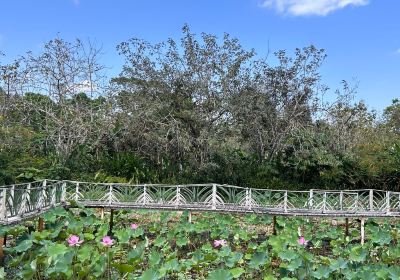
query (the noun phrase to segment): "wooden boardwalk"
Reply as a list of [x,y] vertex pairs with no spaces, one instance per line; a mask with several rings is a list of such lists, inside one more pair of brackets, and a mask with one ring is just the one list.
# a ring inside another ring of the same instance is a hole
[[297,191],[245,188],[230,185],[210,184],[165,185],[157,184],[146,184],[136,185],[113,183],[97,183],[70,181],[43,180],[34,182],[0,187],[0,225],[7,225],[14,224],[26,219],[33,218],[57,206],[65,206],[74,201],[86,207],[92,207],[116,209],[144,209],[205,211],[247,213],[295,216],[365,217],[400,217],[400,192],[383,191],[370,189],[366,190],[321,190]]

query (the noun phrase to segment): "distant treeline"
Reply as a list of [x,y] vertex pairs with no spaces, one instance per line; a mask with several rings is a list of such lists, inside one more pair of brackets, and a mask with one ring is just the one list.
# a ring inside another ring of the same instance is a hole
[[226,34],[221,38],[206,33],[196,36],[184,25],[180,42],[170,39],[156,45],[134,38],[117,45],[117,51],[126,60],[119,76],[110,79],[106,74],[107,67],[101,63],[102,50],[92,43],[79,40],[68,42],[60,38],[49,41],[39,54],[27,53],[8,65],[0,61],[0,184],[43,178],[93,180],[105,182],[174,182],[217,182],[251,187],[305,189],[314,188],[376,188],[399,190],[400,168],[400,103],[396,100],[379,116],[363,103],[353,101],[357,86],[343,80],[341,89],[333,90],[321,83],[320,67],[326,56],[325,51],[312,46],[298,49],[291,55],[282,50],[261,58],[254,50],[245,50],[238,40]]

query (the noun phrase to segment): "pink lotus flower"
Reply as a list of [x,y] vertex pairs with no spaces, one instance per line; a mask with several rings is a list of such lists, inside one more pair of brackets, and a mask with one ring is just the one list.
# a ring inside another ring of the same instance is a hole
[[108,236],[104,236],[106,237],[103,237],[102,242],[101,242],[104,246],[108,247],[112,245],[114,241]]
[[75,246],[80,246],[81,243],[83,243],[83,240],[78,240],[80,239],[79,236],[73,235],[71,235],[67,240],[68,243],[70,247]]
[[136,230],[138,227],[138,225],[134,223],[133,224],[132,222],[131,227],[132,230]]
[[302,236],[300,236],[298,240],[298,244],[305,246],[306,245],[308,241]]
[[214,240],[213,245],[214,243],[214,247],[219,247],[219,246],[223,247],[227,246],[227,241],[223,239],[219,240]]

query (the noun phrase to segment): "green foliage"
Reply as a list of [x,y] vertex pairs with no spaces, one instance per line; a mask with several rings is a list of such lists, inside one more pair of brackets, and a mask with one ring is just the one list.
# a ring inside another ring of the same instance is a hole
[[215,280],[224,279],[229,280],[233,279],[233,275],[232,274],[229,270],[218,269],[211,272],[210,273],[207,279],[210,280]]
[[[374,188],[400,190],[400,104],[397,98],[385,109],[381,119],[362,102],[354,103],[352,98],[356,90],[345,80],[332,98],[322,99],[321,93],[326,93],[327,87],[320,85],[321,77],[319,71],[326,55],[324,50],[311,46],[296,49],[292,56],[283,49],[275,53],[276,63],[257,57],[255,50],[243,48],[238,40],[226,34],[221,38],[204,33],[197,37],[186,24],[182,29],[182,39],[177,41],[171,39],[156,45],[134,37],[116,47],[126,61],[119,76],[111,80],[113,92],[103,91],[101,87],[76,90],[76,84],[81,77],[90,77],[97,81],[101,80],[103,67],[94,56],[88,59],[87,55],[102,53],[95,50],[87,51],[82,41],[70,42],[57,38],[46,43],[40,54],[29,53],[9,65],[0,65],[3,74],[0,81],[0,185],[30,181],[40,178],[111,182],[148,183],[194,183],[211,182],[261,188],[307,189],[312,188]],[[26,92],[16,95],[3,91],[9,81],[12,76],[13,88],[40,88],[42,92]]]
[[[95,211],[88,209],[72,209],[68,211],[58,208],[45,214],[46,230],[26,235],[23,226],[2,228],[0,234],[14,235],[17,245],[6,249],[7,258],[5,269],[0,271],[0,276],[12,279],[156,279],[164,278],[181,279],[319,279],[398,279],[400,272],[398,265],[400,254],[397,244],[400,237],[400,227],[396,221],[378,220],[369,220],[366,224],[366,241],[364,245],[359,245],[358,229],[353,237],[344,237],[342,228],[333,227],[322,219],[317,223],[310,223],[307,219],[293,218],[277,218],[279,235],[274,236],[267,233],[266,228],[271,226],[271,218],[253,215],[239,216],[205,213],[193,215],[193,223],[187,223],[187,215],[167,212],[163,213],[142,210],[136,212],[122,211],[115,216],[116,222],[112,238],[114,242],[111,247],[105,247],[101,242],[108,230],[107,217],[103,220],[99,219]],[[312,249],[298,243],[297,229],[301,225],[305,238],[313,243]],[[72,235],[77,235],[84,242],[79,246],[68,246],[67,239]],[[213,247],[214,239],[225,239],[228,244],[218,247]],[[130,228],[129,223],[139,224],[139,228],[134,230]],[[328,238],[332,239],[327,245],[322,242]]]
[[40,174],[44,172],[43,171],[32,167],[27,168],[20,171],[23,171],[15,178],[20,182],[30,182],[35,181],[40,179]]

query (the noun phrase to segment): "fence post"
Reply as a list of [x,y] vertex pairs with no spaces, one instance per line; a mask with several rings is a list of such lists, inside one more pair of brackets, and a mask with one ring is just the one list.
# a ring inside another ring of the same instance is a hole
[[309,196],[309,208],[312,209],[313,209],[313,189],[310,189]]
[[323,198],[323,213],[327,212],[326,211],[326,200],[327,196],[326,191],[324,191]]
[[216,184],[213,184],[212,187],[212,210],[215,210],[216,209],[217,195],[217,188]]
[[249,189],[250,188],[246,188],[245,193],[245,206],[248,207],[249,201],[248,197]]
[[246,188],[245,195],[245,206],[249,209],[247,210],[251,210],[252,205],[251,204],[252,190],[250,188]]
[[386,214],[389,214],[390,212],[390,191],[387,191],[386,194]]
[[52,184],[50,189],[51,193],[51,206],[53,206],[53,208],[56,204],[56,187],[53,183],[53,186]]
[[355,203],[355,212],[358,212],[359,198],[359,193],[357,192]]
[[47,180],[45,179],[42,184],[42,189],[40,193],[39,200],[38,198],[38,203],[37,207],[40,208],[42,208],[45,204],[46,192]]
[[143,188],[143,205],[145,205],[147,201],[147,188],[146,183]]
[[16,214],[16,211],[14,203],[15,185],[12,185],[10,189],[9,197],[8,198],[8,202],[10,206],[10,211],[11,215]]
[[108,201],[109,199],[108,203],[111,207],[112,201],[113,186],[113,184],[110,184],[109,186],[109,190]]
[[29,213],[29,208],[31,204],[31,183],[29,183],[27,187],[26,195],[26,199],[25,210],[28,206],[28,209],[27,209]]
[[252,206],[251,202],[252,200],[252,191],[253,190],[249,189],[248,198],[248,209],[251,210]]
[[339,201],[339,205],[341,212],[343,209],[343,191],[340,191]]
[[64,203],[66,199],[66,182],[62,182],[61,191],[61,203]]
[[[6,205],[7,199],[7,190],[6,188],[2,188],[1,190],[0,188],[0,221],[5,222],[7,219],[7,203]],[[5,236],[0,236],[0,266],[4,266],[4,256],[3,245],[6,246],[7,234],[3,235]]]
[[370,189],[369,194],[369,207],[370,211],[374,211],[373,199],[374,199],[373,193],[373,189]]
[[400,209],[400,193],[398,196],[398,200],[397,205],[399,211]]
[[2,188],[1,190],[0,188],[0,221],[5,221],[7,216],[6,201],[6,194],[7,190],[6,188]]
[[175,206],[178,207],[180,203],[180,187],[179,184],[176,188],[176,195]]
[[31,185],[29,182],[26,189],[21,189],[19,190],[23,192],[21,196],[21,204],[18,213],[19,215],[23,215],[27,208],[28,207],[27,204],[29,204],[30,198],[30,191]]
[[285,191],[284,196],[284,212],[287,212],[288,200],[288,191]]
[[77,182],[76,181],[75,194],[75,201],[78,202],[79,196],[79,184],[81,183]]

